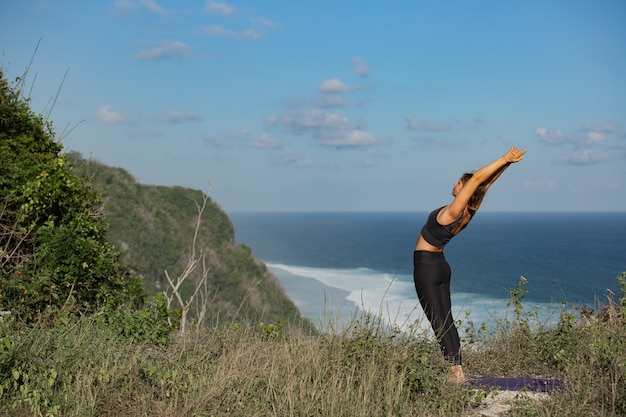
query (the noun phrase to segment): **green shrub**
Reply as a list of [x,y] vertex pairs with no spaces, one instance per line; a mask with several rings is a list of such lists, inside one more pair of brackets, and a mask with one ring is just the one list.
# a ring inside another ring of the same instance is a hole
[[152,304],[145,305],[140,308],[120,308],[113,310],[109,310],[104,314],[100,315],[98,321],[101,326],[108,327],[124,338],[136,341],[158,345],[164,345],[168,340],[170,335],[173,330],[179,330],[181,309],[168,309],[166,305],[165,295],[161,292],[155,295]]
[[[190,415],[215,416],[431,416],[506,415],[488,407],[492,403],[491,392],[454,385],[446,379],[448,366],[436,342],[417,324],[405,333],[386,325],[376,317],[367,314],[340,333],[312,335],[268,321],[251,327],[241,323],[215,328],[202,327],[155,345],[149,335],[150,315],[131,313],[127,325],[121,319],[110,325],[98,314],[79,318],[62,315],[52,328],[48,324],[17,328],[9,316],[0,321],[0,416],[186,416]],[[528,327],[515,322],[501,328],[495,338],[484,339],[480,349],[466,350],[467,375],[518,376],[522,375],[560,379],[566,382],[565,388],[534,400],[522,392],[498,406],[511,406],[506,416],[582,416],[613,417],[626,415],[626,323],[617,312],[618,304],[608,304],[585,316],[576,315],[573,309],[563,307],[561,323],[551,326],[533,323]],[[153,318],[165,313],[156,299]],[[128,337],[123,331],[133,328],[131,333],[148,337]],[[519,320],[530,320],[520,309]]]
[[30,110],[27,100],[21,97],[18,89],[11,86],[0,70],[0,191],[0,272],[2,279],[0,290],[0,311],[10,311],[19,321],[32,322],[42,313],[66,310],[81,314],[96,311],[104,306],[115,307],[122,304],[143,302],[143,281],[119,264],[118,255],[106,238],[106,224],[100,199],[84,179],[73,174],[62,150],[62,145],[55,140],[52,125]]

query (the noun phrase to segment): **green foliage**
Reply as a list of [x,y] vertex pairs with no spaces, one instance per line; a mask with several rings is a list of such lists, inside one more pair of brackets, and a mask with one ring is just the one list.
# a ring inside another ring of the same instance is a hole
[[[168,319],[175,319],[175,314],[165,307],[164,297],[161,293],[155,297],[153,305],[135,309],[106,310],[79,318],[63,312],[58,315],[52,327],[46,317],[28,327],[20,326],[11,315],[0,320],[0,401],[3,405],[0,415],[63,416],[74,390],[91,389],[81,385],[88,379],[93,385],[91,390],[99,386],[128,392],[134,389],[126,378],[130,361],[136,361],[133,350],[148,352],[166,347],[172,329],[167,323]],[[89,402],[85,404],[79,404],[73,415],[83,415],[96,404]],[[111,360],[119,349],[123,350],[123,358]]]
[[[91,185],[102,197],[109,224],[107,232],[110,241],[121,250],[122,259],[133,263],[144,278],[148,290],[153,294],[168,289],[165,271],[173,278],[180,275],[190,256],[190,247],[194,238],[195,222],[198,216],[197,204],[203,200],[203,192],[181,187],[167,187],[138,184],[129,173],[119,168],[112,168],[92,160],[84,160],[78,153],[70,153],[67,158],[72,164],[74,172],[91,178]],[[211,301],[208,305],[204,322],[214,325],[224,325],[235,320],[252,324],[260,322],[299,324],[303,320],[296,306],[285,294],[277,279],[271,275],[264,264],[256,259],[248,246],[234,243],[235,237],[234,226],[226,214],[219,206],[209,199],[201,218],[201,223],[197,238],[197,255],[206,254],[207,283]],[[181,295],[185,298],[192,295],[202,276],[202,268],[197,268],[181,288]],[[189,312],[193,316],[199,306],[191,305]],[[311,331],[315,330],[313,324],[305,321]],[[171,307],[182,307],[177,304]]]
[[353,321],[352,325],[343,332],[341,342],[342,348],[345,352],[345,360],[347,365],[357,367],[370,361],[378,362],[383,360],[386,355],[385,345],[394,339],[394,333],[389,333],[379,326],[381,321],[370,313],[366,313],[362,319]]
[[163,345],[167,342],[172,331],[179,329],[180,317],[180,309],[171,310],[167,308],[164,295],[161,291],[155,295],[153,299],[153,304],[131,309],[121,308],[112,311],[108,311],[104,314],[98,316],[100,325],[109,327],[123,337],[131,340],[159,345]]
[[[525,311],[522,301],[527,292],[524,288],[525,281],[520,280],[517,287],[511,290],[508,305],[514,309],[513,319],[499,320],[496,332],[485,332],[480,338],[482,342],[478,350],[468,349],[465,356],[469,371],[473,374],[518,376],[523,375],[550,377],[565,380],[567,385],[563,393],[552,397],[552,412],[538,413],[536,406],[529,409],[527,405],[521,404],[515,415],[567,415],[572,403],[577,405],[572,415],[618,416],[626,414],[626,319],[621,305],[613,302],[611,292],[606,305],[598,305],[595,311],[584,309],[577,311],[564,301],[556,325],[540,322],[536,310]],[[626,295],[623,279],[624,273],[618,276],[622,294]]]
[[73,174],[64,155],[60,154],[62,147],[55,139],[51,124],[32,112],[27,103],[0,73],[0,187],[0,273],[3,279],[0,289],[0,310],[10,311],[19,320],[32,323],[41,312],[67,309],[80,314],[96,311],[103,305],[115,306],[129,302],[141,302],[143,296],[141,280],[119,265],[118,255],[109,244],[106,235],[106,222],[103,216],[99,198],[83,179]]
[[407,350],[407,362],[401,366],[406,366],[407,384],[406,388],[411,398],[417,398],[424,395],[431,396],[441,396],[443,387],[439,378],[442,373],[441,371],[446,365],[439,360],[432,360],[440,357],[440,350],[438,346],[434,341],[424,337],[416,339]]
[[271,323],[267,324],[263,322],[260,322],[257,327],[258,329],[265,338],[272,339],[279,338],[283,334],[283,330],[285,327],[285,321],[281,320],[277,324]]
[[516,287],[509,289],[509,297],[507,301],[507,305],[509,308],[513,308],[514,317],[513,322],[517,324],[516,328],[525,330],[529,329],[527,316],[532,315],[532,313],[524,313],[523,302],[524,298],[528,295],[528,290],[526,290],[525,286],[528,282],[527,278],[521,276]]
[[[447,365],[435,341],[416,326],[405,333],[386,326],[378,318],[366,314],[341,333],[310,335],[297,329],[266,321],[254,326],[235,321],[228,327],[199,329],[162,342],[152,337],[130,336],[148,334],[151,321],[142,315],[138,324],[124,326],[104,321],[101,314],[80,318],[62,316],[52,328],[45,324],[20,329],[10,315],[0,321],[0,417],[20,415],[57,416],[157,415],[280,415],[385,416],[392,415],[449,416],[486,415],[492,410],[484,409],[491,392],[453,385],[447,381]],[[618,312],[619,305],[609,303],[592,314],[578,315],[564,303],[559,323],[552,327],[531,322],[534,316],[521,313],[490,339],[482,342],[481,348],[466,350],[466,373],[472,375],[533,376],[566,380],[565,388],[540,401],[533,401],[522,392],[510,402],[508,416],[620,416],[626,413],[626,323]],[[156,298],[152,312],[163,321],[166,312],[162,299]],[[125,329],[136,327],[143,330],[127,333]],[[518,328],[529,328],[529,333],[518,332]],[[528,325],[521,325],[514,320],[529,321]]]
[[[0,128],[0,217],[0,311],[10,311],[18,321],[34,322],[41,313],[50,318],[62,311],[84,314],[102,311],[110,323],[120,320],[126,333],[141,334],[149,319],[144,308],[144,284],[148,293],[157,294],[167,288],[165,270],[173,277],[181,274],[188,260],[198,214],[196,203],[202,200],[203,192],[179,187],[143,186],[124,170],[107,167],[94,161],[85,161],[76,153],[61,154],[62,146],[55,140],[51,125],[29,109],[28,102],[1,77]],[[257,261],[248,247],[234,244],[234,228],[228,216],[211,201],[202,215],[197,247],[207,258],[208,290],[204,302],[211,295],[205,322],[237,320],[299,323],[302,319],[298,310],[263,264]],[[199,267],[179,290],[185,298],[193,293],[203,273]],[[191,306],[192,315],[198,306]]]

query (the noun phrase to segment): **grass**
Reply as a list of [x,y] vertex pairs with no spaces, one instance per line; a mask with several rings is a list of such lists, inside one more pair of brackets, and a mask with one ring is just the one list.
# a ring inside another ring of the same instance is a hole
[[[201,328],[174,334],[166,344],[135,342],[121,336],[94,317],[60,321],[53,327],[44,325],[18,330],[6,317],[0,327],[0,416],[346,416],[470,416],[485,398],[485,393],[466,387],[458,387],[447,381],[447,368],[437,344],[415,327],[404,332],[382,325],[375,316],[365,315],[353,321],[347,330],[312,335],[296,327],[259,323],[255,328],[233,323],[223,328]],[[514,376],[527,375],[566,380],[568,386],[542,402],[516,400],[508,416],[626,416],[626,314],[617,304],[610,302],[591,313],[580,316],[579,311],[564,307],[557,325],[548,326],[537,321],[534,313],[516,309],[512,318],[498,322],[494,330],[466,328],[473,331],[473,338],[465,340],[464,357],[467,374]]]

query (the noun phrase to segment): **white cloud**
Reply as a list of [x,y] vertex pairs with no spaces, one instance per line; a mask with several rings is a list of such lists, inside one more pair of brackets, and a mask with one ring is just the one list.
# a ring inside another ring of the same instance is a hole
[[108,104],[98,109],[95,114],[96,119],[99,123],[109,125],[128,125],[136,123],[140,117],[130,112],[120,111],[113,109],[112,105]]
[[192,57],[193,53],[190,47],[184,43],[177,41],[160,41],[156,47],[140,51],[135,56],[135,60],[160,60]]
[[362,104],[358,102],[348,102],[343,96],[343,94],[360,89],[360,86],[350,86],[348,85],[338,78],[332,78],[325,80],[318,85],[318,91],[323,95],[313,103],[316,107],[323,108],[354,106]]
[[163,8],[155,2],[157,1],[151,0],[141,0],[141,4],[149,11],[152,13],[156,14],[163,15],[167,14],[164,8]]
[[616,155],[610,152],[602,152],[598,153],[593,151],[589,149],[579,151],[575,152],[563,157],[562,162],[566,164],[581,165],[585,165],[596,164],[616,159]]
[[364,147],[382,144],[384,141],[377,138],[372,134],[360,127],[355,126],[345,117],[338,113],[329,113],[317,110],[309,112],[304,112],[292,111],[283,113],[279,118],[271,117],[266,119],[265,123],[271,127],[278,127],[284,129],[290,133],[300,135],[308,135],[312,137],[314,141],[323,146],[342,148]]
[[211,25],[207,26],[203,29],[204,33],[210,36],[242,40],[260,40],[264,39],[264,35],[252,29],[247,30],[238,32],[236,31],[231,31],[217,25]]
[[603,142],[605,138],[605,134],[603,132],[593,131],[588,131],[586,137],[582,142],[587,145],[596,145]]
[[368,77],[370,76],[370,72],[367,63],[363,59],[359,57],[355,57],[352,61],[353,72],[360,76],[364,77]]
[[337,78],[333,78],[323,81],[318,87],[319,91],[325,94],[341,94],[349,92],[358,88],[356,87],[352,87],[345,84],[344,82]]
[[282,147],[281,141],[266,134],[262,133],[255,138],[252,143],[252,146],[256,148],[273,149],[277,149]]
[[452,125],[445,123],[439,123],[424,119],[418,123],[414,119],[412,116],[407,116],[406,119],[408,128],[413,130],[417,130],[427,132],[437,132],[452,131]]
[[179,111],[170,109],[165,112],[157,116],[158,120],[170,123],[198,122],[203,120],[202,116],[192,111]]
[[378,141],[371,133],[364,130],[350,128],[340,132],[335,132],[335,134],[331,134],[320,138],[320,143],[325,146],[340,147],[358,147],[375,145]]
[[618,159],[622,157],[616,152],[617,147],[613,146],[608,149],[602,146],[606,141],[607,135],[619,132],[620,128],[616,122],[592,125],[587,124],[580,127],[575,135],[570,135],[558,129],[537,128],[536,133],[540,140],[548,145],[557,146],[565,145],[572,149],[570,153],[562,157],[559,162],[564,164],[573,165],[586,165],[599,164]]
[[236,12],[236,8],[226,3],[219,2],[215,1],[207,1],[205,7],[205,11],[226,16],[233,16]]
[[344,107],[348,105],[348,103],[343,95],[337,94],[325,94],[315,102],[316,106],[321,108]]
[[252,22],[268,28],[272,28],[272,29],[276,27],[276,24],[273,22],[264,17],[255,17],[250,19]]
[[549,129],[541,127],[536,129],[536,133],[540,140],[545,143],[549,145],[554,145],[556,146],[575,141],[560,130]]
[[[536,129],[536,133],[540,140],[546,144],[555,146],[568,144],[575,147],[586,146],[596,146],[605,142],[607,134],[618,133],[620,129],[619,125],[614,122],[594,125],[582,125],[578,130],[579,134],[575,135],[571,135],[557,129],[549,129],[541,127]],[[572,161],[578,158],[585,159],[584,154],[585,151],[581,151],[577,157],[572,156]],[[582,132],[584,136],[580,134]]]
[[283,147],[280,139],[272,137],[265,133],[262,133],[258,135],[253,134],[249,129],[243,128],[223,135],[218,135],[208,134],[203,137],[203,141],[208,145],[213,147],[226,149],[227,148],[233,148],[250,147],[260,149],[279,149]]
[[219,148],[228,148],[232,147],[232,145],[229,140],[220,136],[209,134],[203,136],[203,142],[208,145],[212,147]]
[[167,10],[161,6],[154,0],[141,0],[137,1],[129,0],[115,0],[112,6],[112,15],[117,16],[127,16],[138,11],[141,5],[145,10],[151,13],[160,15],[164,16],[168,14]]

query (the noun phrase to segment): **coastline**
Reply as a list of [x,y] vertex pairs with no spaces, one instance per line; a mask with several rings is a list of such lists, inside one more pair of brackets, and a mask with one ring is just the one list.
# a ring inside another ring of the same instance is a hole
[[[360,291],[350,290],[340,280],[336,283],[345,287],[339,288],[308,275],[305,269],[299,274],[300,268],[274,264],[268,264],[268,269],[279,280],[287,295],[294,303],[303,317],[311,320],[318,330],[326,332],[341,332],[357,319],[362,319],[366,311],[379,318],[385,323],[397,326],[401,330],[406,331],[410,329],[431,332],[430,326],[416,300],[406,297],[407,283],[393,281],[389,284],[381,284],[374,287],[365,285]],[[495,328],[499,320],[504,319],[513,313],[505,298],[497,299],[469,293],[452,293],[453,314],[459,328],[460,333],[464,334],[464,326],[481,326],[484,322],[488,328]],[[555,321],[562,305],[554,303],[540,303],[526,302],[523,309],[527,313],[535,311],[537,320],[544,324]],[[386,291],[384,285],[388,285]],[[384,281],[381,276],[379,280]]]
[[329,286],[313,278],[294,274],[275,266],[268,265],[268,269],[279,280],[287,295],[296,305],[302,316],[312,321],[316,328],[323,331],[342,331],[357,317],[361,316],[362,312],[354,303],[348,300],[349,291]]
[[[423,331],[429,331],[430,327],[417,303],[417,299],[406,299],[407,284],[394,279],[385,274],[366,272],[362,270],[352,271],[325,270],[321,269],[298,267],[276,264],[267,264],[268,268],[277,278],[285,290],[286,294],[296,305],[303,316],[311,320],[320,331],[343,331],[353,322],[365,318],[366,313],[370,314],[388,325],[395,326],[405,331],[416,326]],[[411,282],[409,292],[413,293]]]

